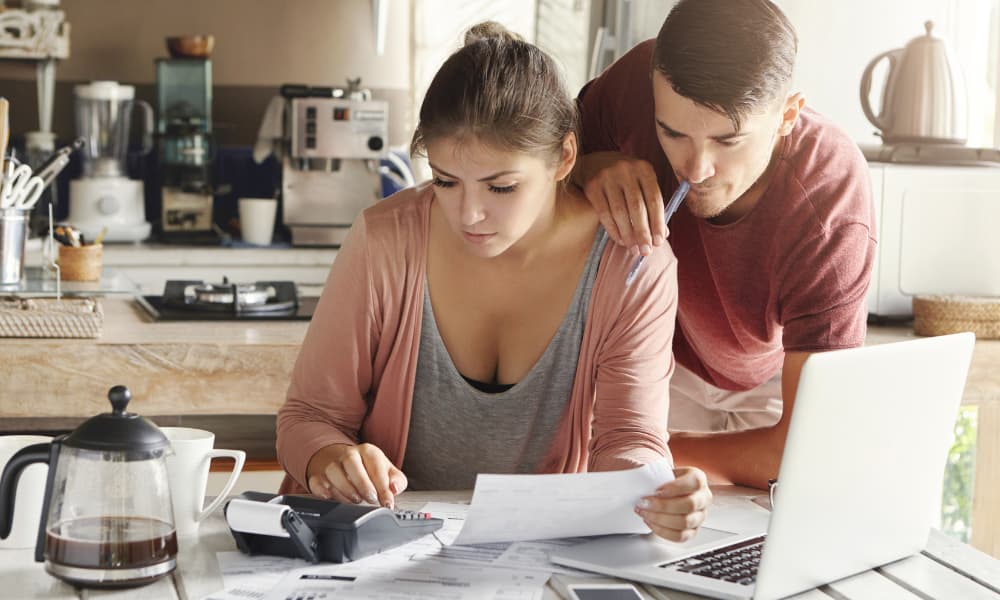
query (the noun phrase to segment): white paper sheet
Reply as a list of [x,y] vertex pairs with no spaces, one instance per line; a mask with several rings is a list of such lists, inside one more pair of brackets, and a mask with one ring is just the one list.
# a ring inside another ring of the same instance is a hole
[[239,551],[224,551],[216,554],[225,589],[205,596],[201,600],[262,600],[267,592],[283,579],[289,571],[310,565],[306,560],[264,555],[248,556]]
[[469,509],[469,505],[431,502],[422,506],[418,511],[430,513],[433,517],[444,519],[444,526],[434,536],[443,543],[440,547],[434,548],[422,555],[412,554],[414,559],[431,559],[528,570],[542,571],[548,573],[560,573],[575,574],[581,571],[549,563],[548,556],[552,552],[587,540],[583,538],[567,538],[520,542],[505,542],[471,545],[455,545],[451,543],[461,530]]
[[309,597],[317,600],[345,597],[364,600],[413,600],[422,599],[445,600],[540,600],[549,574],[469,565],[451,565],[437,560],[417,561],[390,559],[379,561],[362,561],[340,565],[326,565],[297,570],[290,573],[265,596],[265,600],[286,600],[290,598]]
[[454,543],[463,545],[627,533],[646,533],[651,531],[633,510],[641,497],[651,494],[661,485],[674,479],[668,461],[664,459],[633,469],[620,471],[546,475],[479,475],[466,521]]

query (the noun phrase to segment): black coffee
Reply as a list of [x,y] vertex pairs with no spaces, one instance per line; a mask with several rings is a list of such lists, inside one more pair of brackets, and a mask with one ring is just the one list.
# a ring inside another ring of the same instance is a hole
[[177,555],[177,540],[173,526],[163,521],[142,517],[89,517],[62,522],[47,531],[45,555],[48,560],[58,564],[77,567],[110,569],[139,567],[158,564]]

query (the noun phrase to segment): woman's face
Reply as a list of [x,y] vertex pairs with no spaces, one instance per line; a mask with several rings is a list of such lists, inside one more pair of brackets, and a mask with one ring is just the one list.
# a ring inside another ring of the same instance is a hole
[[473,138],[447,137],[428,142],[426,147],[437,201],[451,229],[469,253],[484,258],[491,258],[503,254],[533,231],[542,231],[551,220],[555,203],[558,181],[568,174],[572,161],[564,169],[565,156],[555,165],[538,155],[498,150]]

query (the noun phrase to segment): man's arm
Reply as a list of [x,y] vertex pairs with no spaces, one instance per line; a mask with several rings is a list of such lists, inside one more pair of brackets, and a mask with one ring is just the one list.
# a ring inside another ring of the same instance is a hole
[[810,352],[787,352],[784,359],[781,385],[783,411],[778,423],[771,427],[730,433],[692,434],[672,434],[668,442],[676,464],[696,466],[706,472],[710,481],[714,483],[732,483],[766,489],[769,480],[777,477],[802,367]]

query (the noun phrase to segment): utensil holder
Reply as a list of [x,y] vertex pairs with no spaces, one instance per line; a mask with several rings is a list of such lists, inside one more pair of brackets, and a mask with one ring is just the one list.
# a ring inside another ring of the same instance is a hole
[[100,279],[102,271],[102,244],[91,244],[82,246],[59,246],[59,253],[60,278],[65,281],[96,281]]
[[0,209],[0,285],[7,284],[17,284],[24,278],[24,262],[25,244],[30,211],[11,208]]

